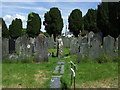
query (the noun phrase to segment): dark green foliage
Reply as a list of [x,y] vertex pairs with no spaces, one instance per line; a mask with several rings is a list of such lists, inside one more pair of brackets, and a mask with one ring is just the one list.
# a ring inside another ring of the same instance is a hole
[[97,10],[91,9],[89,9],[87,13],[83,18],[84,18],[84,30],[96,32],[98,32],[97,27]]
[[76,38],[77,36],[78,38],[78,34],[81,32],[79,31],[82,31],[83,26],[82,13],[79,9],[74,9],[71,13],[68,20],[69,24],[69,28],[70,32],[72,32]]
[[120,33],[120,29],[119,31],[120,27],[120,1],[119,3],[117,2],[102,2],[99,6],[98,4],[97,17],[97,26],[99,29],[103,34],[103,36],[112,35],[110,36],[117,38]]
[[32,13],[34,12],[28,14],[27,28],[27,33],[29,37],[35,37],[39,35],[40,34],[41,24],[41,19],[37,13]]
[[10,37],[13,39],[17,39],[20,35],[21,37],[22,29],[22,23],[21,19],[19,19],[15,18],[17,19],[13,20],[9,27]]
[[54,39],[55,41],[56,36],[60,35],[63,27],[63,20],[61,16],[60,10],[58,8],[54,7],[55,8],[50,8],[50,11],[46,13],[45,13],[44,17],[45,19],[43,23],[45,27],[46,32],[51,36],[53,33]]
[[0,18],[0,23],[2,23],[2,37],[7,38],[9,38],[9,31],[6,25],[4,20],[2,19],[4,18]]

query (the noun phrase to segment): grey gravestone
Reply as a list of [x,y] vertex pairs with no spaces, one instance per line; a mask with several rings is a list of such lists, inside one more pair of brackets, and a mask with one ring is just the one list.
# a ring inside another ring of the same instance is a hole
[[116,38],[115,45],[115,50],[118,51],[118,38]]
[[90,46],[86,43],[81,43],[80,48],[79,49],[81,50],[79,50],[83,57],[86,55],[88,55],[89,47]]
[[9,40],[6,38],[2,38],[2,60],[4,60],[4,59],[9,53]]
[[95,34],[91,31],[90,33],[89,31],[88,38],[88,43],[90,47],[91,45],[91,43],[93,39],[94,35]]
[[60,80],[61,76],[53,76],[51,80],[50,87],[51,88],[61,88],[61,84]]
[[82,36],[80,34],[78,37],[78,44],[80,45],[82,40]]
[[63,53],[63,42],[61,38],[58,38],[57,41],[57,57],[60,57],[58,58],[62,57]]
[[83,37],[82,38],[81,44],[82,43],[88,43],[88,36],[87,35]]
[[54,47],[54,41],[53,37],[49,37],[47,38],[48,42],[48,48],[53,49]]
[[64,37],[62,38],[63,42],[63,45],[66,49],[66,47],[69,48],[70,46],[70,39],[68,37]]
[[26,36],[22,36],[20,40],[20,46],[21,44],[20,48],[19,57],[22,59],[30,59],[32,55],[32,46],[30,42],[30,38]]
[[21,37],[19,37],[16,39],[15,46],[15,50],[18,55],[20,51],[21,41]]
[[118,41],[118,54],[120,58],[120,36],[119,34]]
[[[2,37],[0,37],[0,63],[2,60]],[[1,31],[0,30],[0,32],[1,32]]]
[[48,62],[48,45],[47,47],[48,43],[47,45],[47,39],[45,35],[41,34],[39,34],[39,35],[36,39],[36,43],[35,47],[36,49],[36,60],[34,61],[39,62]]
[[115,42],[114,38],[108,35],[109,36],[104,37],[103,48],[104,46],[105,54],[112,58],[114,57],[114,48],[115,50],[114,44],[114,40]]
[[101,32],[99,32],[94,35],[94,39],[95,39],[101,42],[102,45],[102,38],[103,36]]
[[72,37],[71,43],[70,46],[70,53],[71,55],[75,54],[79,52],[79,46],[77,38]]
[[101,42],[97,40],[93,40],[92,42],[92,46],[89,51],[89,57],[93,59],[96,58],[100,57],[100,55],[101,57],[103,53],[103,49],[101,47]]
[[81,52],[77,53],[77,61],[80,62],[82,58],[83,57],[81,53],[79,53]]

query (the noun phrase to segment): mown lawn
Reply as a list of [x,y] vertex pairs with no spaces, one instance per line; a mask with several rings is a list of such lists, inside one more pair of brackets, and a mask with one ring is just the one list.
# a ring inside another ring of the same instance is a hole
[[[49,57],[49,62],[35,63],[34,62],[30,63],[3,63],[2,66],[2,87],[5,88],[50,88],[50,80],[53,75],[54,75],[53,72],[55,68],[56,64],[59,60],[65,60],[65,72],[61,80],[65,85],[66,83],[67,88],[73,88],[73,85],[70,84],[71,73],[70,70],[70,63],[68,62],[72,61],[77,64],[76,77],[76,88],[110,88],[117,88],[118,86],[118,63],[105,63],[101,64],[95,63],[87,63],[81,62],[83,63],[77,63],[76,60],[76,55],[69,55],[69,48],[64,48],[63,58],[51,57]],[[55,55],[56,53],[56,49],[51,49],[47,50],[50,52],[54,52]],[[66,86],[62,84],[63,85],[62,87]]]

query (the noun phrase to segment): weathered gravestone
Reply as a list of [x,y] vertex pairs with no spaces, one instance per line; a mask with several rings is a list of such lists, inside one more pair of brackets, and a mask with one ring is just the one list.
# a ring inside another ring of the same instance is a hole
[[81,50],[79,50],[82,55],[83,59],[85,56],[88,56],[89,50],[89,45],[86,43],[81,43],[79,49]]
[[48,42],[48,48],[53,49],[54,47],[54,41],[53,37],[49,37],[47,38]]
[[91,45],[91,43],[93,39],[94,35],[95,34],[91,31],[90,33],[89,31],[88,38],[88,43],[90,47]]
[[104,46],[104,51],[106,55],[112,58],[114,57],[114,49],[115,51],[114,42],[115,41],[114,38],[109,35],[105,37],[104,36],[103,48]]
[[30,59],[32,55],[32,44],[30,42],[30,38],[26,36],[22,36],[20,40],[20,46],[21,44],[20,48],[19,57],[22,59]]
[[19,37],[16,39],[15,46],[15,50],[18,55],[20,51],[21,41],[21,37]]
[[38,62],[48,62],[48,48],[47,39],[45,35],[41,34],[39,34],[39,35],[36,39],[36,44],[35,42],[36,46],[35,44],[36,52],[36,57],[35,61]]
[[77,38],[72,37],[72,39],[70,45],[70,53],[71,55],[75,54],[79,52],[79,46]]
[[3,61],[4,59],[9,53],[9,40],[6,38],[2,38],[2,57]]
[[78,37],[78,44],[80,45],[82,40],[82,36],[80,34]]
[[15,53],[15,40],[13,39],[9,39],[9,53]]
[[62,38],[63,42],[63,45],[66,49],[66,47],[69,48],[70,46],[70,38],[66,37],[64,37]]
[[78,53],[77,54],[77,61],[80,62],[83,57],[83,56],[80,52]]
[[101,56],[102,56],[103,53],[103,49],[101,47],[101,42],[97,40],[94,39],[91,43],[92,46],[91,47],[89,50],[89,58],[93,58],[91,59],[97,58]]
[[118,41],[118,54],[120,58],[120,36],[119,34]]
[[0,20],[0,61],[2,61],[2,22]]
[[83,37],[82,38],[81,44],[82,43],[88,43],[88,36],[87,35]]
[[57,57],[62,57],[63,51],[63,42],[61,38],[58,38],[57,41]]
[[94,39],[95,39],[101,42],[102,45],[102,36],[103,38],[102,32],[99,32],[94,35]]

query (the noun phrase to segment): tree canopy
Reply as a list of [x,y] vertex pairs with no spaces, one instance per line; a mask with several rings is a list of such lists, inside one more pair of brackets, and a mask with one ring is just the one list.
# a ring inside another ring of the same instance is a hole
[[4,18],[0,18],[0,23],[3,23],[1,24],[2,26],[2,37],[7,38],[9,38],[9,31],[4,20],[2,19]]
[[88,9],[88,11],[84,17],[83,16],[84,22],[84,30],[86,30],[90,32],[90,31],[97,32],[98,32],[97,27],[97,10],[92,9]]
[[39,35],[40,34],[41,24],[41,19],[37,13],[31,12],[33,13],[29,13],[28,16],[27,26],[26,33],[27,33],[29,37],[35,37]]
[[61,16],[61,13],[59,9],[55,7],[51,8],[50,7],[50,11],[46,13],[45,12],[44,19],[45,19],[43,23],[45,27],[46,32],[51,36],[53,33],[54,39],[55,41],[56,36],[61,35],[61,33],[63,26],[63,20]]
[[78,34],[81,32],[79,31],[82,31],[83,26],[82,13],[79,9],[74,9],[70,14],[69,19],[68,17],[69,27],[70,32],[72,32],[76,38],[77,36],[78,38]]
[[9,27],[10,37],[13,39],[17,39],[20,35],[21,37],[22,29],[22,23],[21,19],[19,19],[15,18],[17,19],[13,20]]

